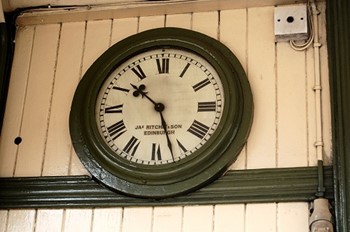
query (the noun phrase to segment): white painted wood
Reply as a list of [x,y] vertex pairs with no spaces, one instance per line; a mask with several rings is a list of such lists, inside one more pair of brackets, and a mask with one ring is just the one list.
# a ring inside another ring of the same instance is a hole
[[[91,21],[87,22],[85,40],[83,54],[84,54],[82,60],[80,73],[82,77],[87,70],[100,55],[107,50],[110,45],[111,41],[110,42],[111,36],[111,30],[112,20],[100,20],[98,21]],[[87,170],[83,166],[73,149],[70,166],[69,175],[84,175],[88,174]]]
[[181,228],[183,217],[183,207],[155,207],[153,213],[153,227],[152,232],[161,232],[165,231],[170,232],[181,232]]
[[308,203],[279,203],[277,206],[277,225],[278,231],[289,232],[308,232],[309,230],[309,216]]
[[278,148],[277,167],[288,167],[307,166],[307,136],[306,127],[307,123],[306,118],[306,88],[305,84],[306,80],[305,61],[305,53],[303,52],[294,51],[287,42],[277,44],[277,102],[278,106],[277,113],[277,138]]
[[8,215],[8,211],[6,210],[0,210],[0,232],[6,232],[7,225]]
[[240,232],[244,232],[245,226],[245,207],[247,207],[243,204],[237,204],[233,205],[216,205],[214,208],[214,232],[233,232],[231,231]]
[[157,16],[141,17],[139,19],[139,31],[137,32],[140,32],[155,28],[161,28],[165,26],[165,16],[163,15],[159,16]]
[[64,211],[59,209],[58,210],[48,209],[44,209],[42,210],[38,210],[37,212],[35,226],[35,232],[58,232],[62,231],[62,227],[63,217]]
[[94,208],[93,213],[92,232],[101,232],[99,231],[108,232],[113,232],[120,231],[121,229],[123,210],[122,208],[109,208],[107,209],[95,209]]
[[21,129],[21,136],[23,140],[18,149],[18,153],[15,174],[17,176],[40,176],[42,170],[42,166],[46,141],[48,120],[50,113],[50,108],[53,80],[54,80],[56,63],[57,51],[60,29],[60,25],[52,24],[54,25],[42,25],[36,27],[29,73],[27,90]]
[[184,216],[183,221],[183,227],[182,231],[185,232],[201,231],[202,232],[211,232],[213,229],[213,206],[185,206],[183,216]]
[[276,167],[276,93],[275,58],[274,28],[273,23],[274,7],[264,7],[260,8],[254,8],[248,9],[248,23],[247,27],[248,33],[248,42],[247,46],[248,52],[248,60],[247,69],[248,77],[252,89],[254,105],[254,118],[247,146],[247,168],[271,168]]
[[332,165],[332,154],[333,156],[332,149],[333,151],[332,144],[332,133],[331,112],[330,89],[329,81],[328,58],[327,44],[326,21],[326,12],[325,14],[326,6],[326,2],[318,2],[317,4],[319,12],[321,12],[318,18],[319,24],[319,42],[321,43],[320,54],[321,79],[322,87],[322,119],[323,125],[322,123],[323,128],[324,156],[324,165]]
[[216,11],[210,11],[212,12],[193,13],[192,20],[192,29],[199,32],[203,33],[216,39],[218,39],[218,12]]
[[22,232],[29,231],[29,232],[34,230],[35,223],[35,219],[36,211],[34,210],[10,210],[8,215],[7,232]]
[[111,45],[112,45],[121,40],[127,37],[137,33],[138,23],[138,18],[134,17],[136,18],[117,19],[114,19],[113,21],[113,25],[111,39]]
[[92,210],[90,209],[69,209],[65,211],[63,226],[63,231],[66,232],[86,231],[90,231],[91,229],[92,214]]
[[124,208],[123,220],[122,225],[122,232],[135,232],[133,231],[151,232],[152,230],[152,226],[153,208],[151,207],[137,207],[133,208]]
[[[228,47],[234,54],[240,62],[245,71],[246,70],[247,62],[247,18],[246,9],[239,9],[237,10],[228,10],[220,12],[220,29],[219,27],[220,35],[220,41]],[[237,159],[234,163],[229,169],[246,169],[246,145],[242,150]]]
[[56,75],[51,106],[51,111],[47,139],[42,176],[50,176],[67,175],[69,166],[72,145],[69,132],[69,117],[70,107],[76,87],[80,77],[80,67],[83,50],[84,37],[85,31],[85,23],[66,23],[62,25],[57,62]]
[[174,15],[166,15],[166,27],[176,27],[180,28],[191,29],[191,23],[192,15],[190,14],[176,14]]
[[23,111],[23,107],[25,99],[30,62],[32,51],[32,46],[35,27],[19,27],[16,36],[16,43],[14,56],[9,87],[6,107],[0,141],[0,177],[11,177],[14,175],[16,159],[18,150],[18,146],[14,142],[15,138],[21,135],[21,128]]
[[277,216],[276,208],[276,204],[274,203],[270,203],[266,204],[247,204],[246,210],[245,221],[245,232],[277,232],[276,227],[276,221],[277,223],[276,214]]

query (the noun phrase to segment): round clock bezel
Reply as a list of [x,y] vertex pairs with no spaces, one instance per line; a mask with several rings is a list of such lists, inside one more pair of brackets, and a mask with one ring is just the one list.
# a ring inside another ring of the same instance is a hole
[[[143,32],[129,37],[115,44],[99,57],[87,71],[77,87],[72,104],[70,118],[70,132],[75,151],[88,171],[99,181],[111,188],[129,195],[143,197],[160,198],[172,196],[191,191],[210,182],[222,174],[232,162],[236,159],[248,136],[253,118],[253,107],[251,91],[244,71],[238,60],[228,48],[218,41],[203,34],[185,29],[173,28],[160,28]],[[95,112],[96,99],[104,82],[117,67],[132,57],[145,51],[161,48],[174,48],[188,51],[204,58],[217,72],[223,84],[225,104],[220,122],[218,127],[208,141],[200,148],[189,156],[176,162],[162,165],[147,165],[135,163],[115,155],[113,151],[105,142],[100,134],[96,123]]]

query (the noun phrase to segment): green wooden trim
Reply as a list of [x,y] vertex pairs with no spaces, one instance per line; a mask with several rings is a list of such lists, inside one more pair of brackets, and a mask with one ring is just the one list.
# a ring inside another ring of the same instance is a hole
[[329,0],[327,3],[327,33],[329,60],[329,76],[331,91],[333,139],[334,161],[334,171],[335,195],[336,205],[335,209],[336,217],[336,226],[338,232],[346,232],[350,230],[350,17],[350,0]]
[[[301,168],[263,169],[249,170],[229,171],[228,173],[215,182],[193,193],[179,197],[160,200],[156,200],[128,197],[111,191],[105,188],[87,176],[45,177],[5,178],[0,178],[0,209],[29,208],[41,208],[110,207],[139,206],[156,206],[217,204],[240,203],[282,202],[311,201],[316,198],[315,195],[318,185],[318,167],[304,167]],[[326,188],[325,197],[329,199],[333,199],[333,174],[332,167],[324,167],[324,184]]]

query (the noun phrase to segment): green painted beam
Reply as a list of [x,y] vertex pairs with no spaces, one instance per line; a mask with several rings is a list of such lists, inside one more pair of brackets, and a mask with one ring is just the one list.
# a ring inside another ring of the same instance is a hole
[[[70,208],[111,207],[138,206],[157,206],[213,204],[247,203],[312,201],[315,197],[318,185],[318,172],[317,167],[306,167],[304,168],[262,169],[250,170],[230,171],[218,180],[196,192],[179,197],[160,200],[154,200],[129,197],[113,192],[98,184],[88,176],[44,177],[8,178],[0,178],[0,209],[27,208]],[[333,199],[333,176],[332,167],[325,167],[324,172],[326,192],[325,194],[328,199]]]
[[327,3],[326,13],[327,17],[327,35],[329,59],[329,73],[332,107],[333,148],[334,156],[334,168],[335,196],[336,204],[335,208],[337,232],[346,232],[350,231],[350,16],[350,0],[328,0]]

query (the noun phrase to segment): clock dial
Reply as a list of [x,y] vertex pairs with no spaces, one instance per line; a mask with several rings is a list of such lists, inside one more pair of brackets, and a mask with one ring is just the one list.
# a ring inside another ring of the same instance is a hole
[[220,42],[201,33],[179,28],[158,28],[133,35],[115,44],[99,57],[87,71],[77,87],[72,104],[70,115],[70,132],[74,148],[81,161],[94,178],[111,189],[130,195],[139,197],[162,198],[175,196],[193,191],[211,182],[223,174],[236,159],[248,136],[252,121],[253,113],[252,97],[248,81],[241,65],[232,52]]
[[184,50],[164,48],[143,52],[124,62],[115,69],[105,80],[98,94],[96,105],[96,121],[99,131],[105,142],[114,152],[116,156],[122,157],[132,162],[147,165],[158,165],[176,162],[189,156],[203,146],[211,137],[219,125],[224,106],[224,90],[219,76],[215,69],[202,57]]

